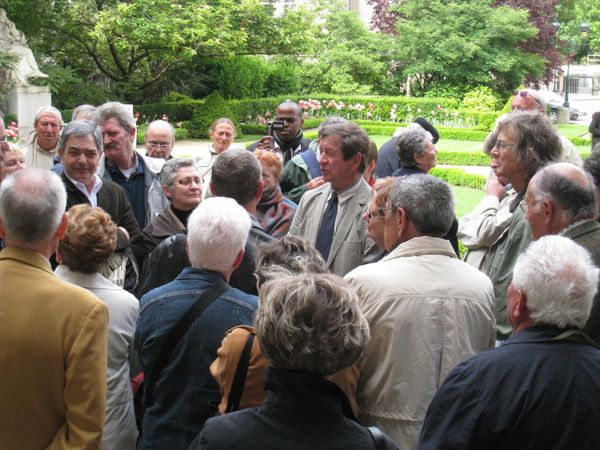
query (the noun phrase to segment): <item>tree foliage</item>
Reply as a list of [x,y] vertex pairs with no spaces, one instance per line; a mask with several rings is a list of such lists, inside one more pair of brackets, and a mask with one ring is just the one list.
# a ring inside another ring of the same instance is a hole
[[33,49],[56,64],[70,67],[83,76],[100,75],[121,90],[123,98],[140,101],[151,94],[153,88],[180,68],[201,57],[230,57],[237,54],[297,54],[306,51],[313,41],[312,15],[303,11],[292,11],[282,17],[274,17],[271,8],[260,0],[131,0],[125,1],[107,0],[12,0],[4,0],[8,15],[27,36]]
[[403,74],[412,77],[423,90],[436,83],[476,86],[487,86],[499,91],[511,89],[516,86],[528,75],[541,76],[544,61],[537,55],[523,51],[518,45],[536,36],[537,30],[528,23],[526,11],[503,6],[494,8],[488,0],[432,0],[426,3],[416,0],[405,0],[397,9],[399,16],[396,26],[398,34],[396,41]]
[[[557,16],[557,6],[561,0],[498,0],[495,5],[502,6],[508,6],[522,9],[528,12],[528,19],[530,24],[537,28],[538,32],[535,36],[520,44],[520,48],[528,53],[534,53],[543,58],[545,62],[545,66],[542,79],[546,83],[550,82],[554,75],[555,71],[560,65],[560,54],[557,48],[557,41],[556,30],[552,25]],[[537,84],[539,77],[529,74],[527,81],[531,83]]]
[[355,13],[339,9],[333,9],[325,16],[321,31],[321,38],[314,49],[311,59],[304,64],[303,75],[304,90],[310,92],[329,92],[338,94],[355,93],[365,94],[372,92],[382,85],[387,75],[389,62],[393,44],[392,39],[386,35],[370,32]]

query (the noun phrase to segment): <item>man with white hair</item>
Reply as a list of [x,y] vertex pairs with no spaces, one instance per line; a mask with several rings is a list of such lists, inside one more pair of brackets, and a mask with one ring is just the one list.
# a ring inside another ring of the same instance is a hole
[[106,398],[107,332],[108,314],[106,306],[87,290],[59,280],[52,271],[49,260],[67,230],[66,193],[60,178],[49,170],[25,169],[16,172],[3,181],[0,190],[0,236],[7,244],[0,254],[0,425],[0,449],[79,448],[100,449]]
[[201,202],[188,219],[187,251],[192,267],[186,267],[174,281],[151,291],[142,297],[134,345],[139,355],[145,375],[144,407],[145,411],[142,423],[142,435],[137,449],[162,448],[186,450],[213,412],[210,403],[218,404],[221,397],[218,385],[210,373],[209,367],[216,357],[222,338],[227,330],[238,325],[251,325],[258,302],[257,297],[232,288],[228,283],[232,273],[241,263],[251,223],[247,211],[232,198],[214,197]]
[[164,120],[155,120],[148,125],[144,138],[147,154],[149,157],[156,158],[161,158],[167,160],[174,158],[171,154],[175,140],[175,131],[172,125],[168,122]]
[[[525,198],[527,203],[527,217],[531,230],[533,239],[539,239],[542,235],[557,234],[570,238],[588,251],[596,266],[600,267],[600,223],[596,220],[598,216],[596,189],[594,182],[590,174],[578,167],[568,163],[557,163],[548,166],[539,171],[530,181]],[[590,317],[584,329],[595,341],[600,342],[600,300],[597,293]]]
[[33,168],[53,169],[55,163],[55,159],[57,155],[59,139],[62,128],[62,117],[59,110],[51,106],[44,106],[38,109],[34,118],[34,129],[24,140],[20,145],[25,155],[26,163],[26,167]]
[[453,369],[439,389],[429,407],[420,438],[419,449],[517,449],[521,450],[560,449],[598,449],[598,425],[600,419],[600,351],[597,344],[581,331],[588,319],[598,284],[599,274],[587,252],[569,239],[559,236],[545,236],[531,244],[517,260],[511,285],[508,290],[508,314],[515,333],[499,348],[479,354]]
[[361,362],[357,394],[363,423],[380,427],[403,450],[415,448],[426,409],[438,386],[454,366],[477,353],[490,348],[494,345],[495,324],[493,312],[493,288],[489,279],[476,269],[458,259],[450,243],[442,237],[449,231],[454,215],[454,201],[450,187],[443,181],[428,175],[416,174],[406,177],[396,178],[388,199],[384,215],[385,247],[389,252],[381,261],[356,268],[345,277],[358,291],[371,331],[371,337]]

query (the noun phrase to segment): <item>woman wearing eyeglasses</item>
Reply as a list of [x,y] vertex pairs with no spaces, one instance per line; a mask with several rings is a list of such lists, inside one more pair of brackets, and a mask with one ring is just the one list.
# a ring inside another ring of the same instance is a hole
[[372,189],[372,196],[368,208],[363,215],[363,218],[367,223],[366,235],[373,240],[381,251],[371,262],[376,262],[383,258],[388,253],[385,249],[385,242],[384,229],[386,205],[393,182],[393,177],[386,177],[376,181]]

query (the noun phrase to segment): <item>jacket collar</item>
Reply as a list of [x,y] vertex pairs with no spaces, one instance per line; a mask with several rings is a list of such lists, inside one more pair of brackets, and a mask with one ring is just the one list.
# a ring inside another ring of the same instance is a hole
[[120,288],[98,273],[93,273],[91,274],[75,271],[62,264],[56,268],[55,273],[59,278],[72,284],[88,289],[97,289],[101,288],[106,289],[120,289]]
[[53,275],[50,263],[47,258],[42,255],[29,250],[13,247],[5,247],[0,253],[0,260],[15,260],[47,272]]
[[402,257],[419,256],[433,254],[443,255],[456,258],[456,254],[453,249],[449,241],[441,238],[426,236],[419,236],[402,243],[395,248],[386,256],[381,261],[386,261]]

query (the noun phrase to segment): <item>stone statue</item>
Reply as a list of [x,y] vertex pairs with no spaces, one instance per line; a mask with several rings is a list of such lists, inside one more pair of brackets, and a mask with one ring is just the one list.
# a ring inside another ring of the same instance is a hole
[[24,34],[17,29],[12,21],[8,18],[4,9],[0,8],[0,49],[15,57],[15,62],[5,71],[6,83],[14,87],[25,86],[32,86],[29,80],[31,78],[47,78],[48,76],[40,71],[33,54],[31,50],[28,46]]

